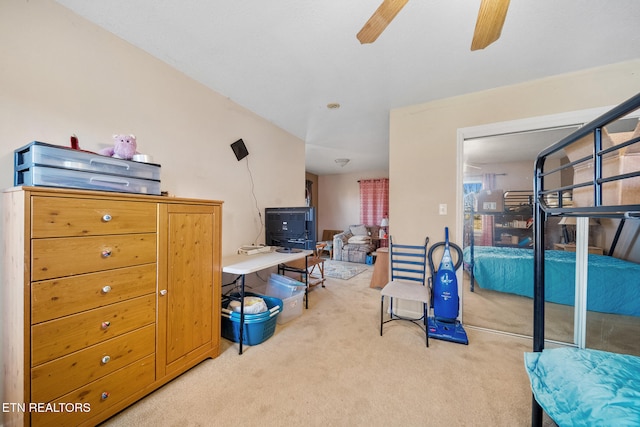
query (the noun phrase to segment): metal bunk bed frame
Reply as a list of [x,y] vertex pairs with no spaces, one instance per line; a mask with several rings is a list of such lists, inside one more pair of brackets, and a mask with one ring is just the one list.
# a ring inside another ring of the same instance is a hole
[[[636,137],[603,150],[602,131],[605,126],[640,109],[640,93],[639,93],[541,152],[536,159],[534,174],[534,311],[533,352],[540,352],[544,349],[545,293],[544,267],[545,257],[545,220],[550,216],[617,218],[621,220],[609,255],[611,255],[621,231],[621,227],[626,219],[640,219],[640,204],[618,205],[606,205],[603,201],[603,184],[640,177],[640,170],[633,171],[612,176],[603,176],[603,157],[632,145],[640,146],[640,137]],[[591,154],[548,171],[544,170],[545,159],[581,139],[593,135],[593,150]],[[546,188],[545,177],[593,161],[593,178],[589,181],[556,188]],[[564,201],[577,188],[586,188],[592,191],[594,206],[588,207],[564,206]],[[541,426],[543,419],[541,406],[532,397],[532,426]],[[551,199],[556,200],[556,204],[546,203]]]
[[469,216],[465,221],[465,233],[467,233],[469,245],[469,262],[466,264],[463,263],[463,268],[469,271],[470,283],[469,288],[470,292],[475,292],[475,286],[474,268],[475,250],[474,221],[475,214],[479,213],[483,215],[502,215],[512,213],[511,209],[516,209],[525,206],[533,206],[533,190],[509,190],[502,193],[503,205],[503,210],[496,212],[478,212],[474,207],[477,195],[476,193],[470,193],[465,196],[464,205],[465,203],[465,213]]

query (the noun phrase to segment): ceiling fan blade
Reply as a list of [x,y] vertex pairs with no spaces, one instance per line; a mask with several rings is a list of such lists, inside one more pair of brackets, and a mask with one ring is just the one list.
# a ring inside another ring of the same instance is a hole
[[504,24],[510,0],[482,0],[479,11],[471,47],[472,51],[486,48],[488,46],[499,38]]
[[405,5],[409,0],[384,0],[382,3],[358,33],[356,38],[363,44],[374,42]]

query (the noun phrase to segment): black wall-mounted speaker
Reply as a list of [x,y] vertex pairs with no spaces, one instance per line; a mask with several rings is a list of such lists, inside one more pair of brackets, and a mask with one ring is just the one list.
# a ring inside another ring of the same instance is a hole
[[242,160],[245,156],[246,157],[249,153],[242,139],[240,139],[230,145],[238,161]]

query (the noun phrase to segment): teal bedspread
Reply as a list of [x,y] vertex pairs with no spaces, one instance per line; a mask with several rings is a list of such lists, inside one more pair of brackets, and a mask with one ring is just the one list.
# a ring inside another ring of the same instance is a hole
[[[608,256],[588,254],[587,309],[592,311],[635,316],[640,316],[640,265]],[[474,276],[477,285],[483,288],[532,298],[534,286],[533,249],[474,246]],[[562,251],[548,250],[545,254],[545,301],[567,305],[575,305],[575,253]],[[470,247],[465,247],[464,252],[465,264],[470,262]]]
[[546,349],[542,352],[525,353],[524,360],[534,397],[547,414],[560,426],[640,426],[640,357],[587,349],[565,348],[556,349]]

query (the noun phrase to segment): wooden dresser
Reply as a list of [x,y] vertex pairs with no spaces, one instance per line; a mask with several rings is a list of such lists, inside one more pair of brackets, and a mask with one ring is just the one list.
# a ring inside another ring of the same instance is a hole
[[4,398],[12,406],[4,414],[4,425],[54,425],[59,426],[96,425],[203,360],[218,356],[220,339],[221,229],[222,202],[102,192],[23,187],[6,190],[3,202],[3,227],[5,232],[3,298],[3,358],[5,371]]

